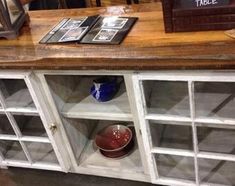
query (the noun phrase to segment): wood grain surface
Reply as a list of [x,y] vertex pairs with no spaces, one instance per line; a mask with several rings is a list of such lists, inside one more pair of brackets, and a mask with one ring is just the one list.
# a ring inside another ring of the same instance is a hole
[[[94,8],[41,11],[30,12],[30,22],[22,28],[20,37],[15,40],[0,40],[0,69],[84,69],[131,70],[146,70],[169,69],[235,69],[235,40],[225,35],[223,31],[193,32],[165,34],[164,29],[162,10],[160,3],[147,3],[143,4],[129,6],[125,5],[121,6]],[[39,40],[56,24],[64,17],[75,17],[93,15],[95,14],[108,15],[114,15],[137,16],[139,19],[121,45],[94,45],[70,43],[64,44],[38,44]]]

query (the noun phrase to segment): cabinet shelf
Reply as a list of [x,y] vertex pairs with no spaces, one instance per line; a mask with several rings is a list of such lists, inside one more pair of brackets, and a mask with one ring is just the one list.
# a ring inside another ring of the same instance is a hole
[[[125,85],[121,86],[119,91],[117,95],[111,100],[106,102],[99,102],[92,97],[94,96],[88,95],[84,98],[78,97],[79,95],[78,91],[80,91],[80,87],[78,87],[68,99],[66,104],[65,102],[61,112],[62,113],[64,117],[73,118],[99,119],[103,119],[110,120],[108,119],[117,120],[128,121],[132,121],[132,117],[128,99],[127,94],[125,90]],[[74,98],[81,101],[77,102],[73,102]]]
[[135,173],[144,174],[144,172],[141,161],[140,152],[139,153],[137,142],[135,142],[135,145],[132,151],[126,156],[122,158],[118,159],[113,159],[104,157],[94,145],[95,134],[100,130],[101,130],[103,126],[102,125],[98,125],[94,131],[83,152],[79,161],[80,166],[85,168],[100,169],[106,170],[109,171],[114,171],[118,172],[120,171],[128,173]]
[[70,100],[77,96],[76,92],[70,97],[63,107],[61,112],[64,117],[73,118],[95,119],[104,119],[109,120],[107,119],[126,121],[132,121],[132,116],[129,105],[127,93],[125,91],[123,87],[119,90],[119,94],[116,96],[111,100],[107,102],[99,102],[96,100],[90,95],[89,95],[83,99],[78,103],[71,103]]
[[[105,102],[99,102],[94,98],[90,94],[90,89],[93,85],[93,80],[97,78],[97,76],[68,75],[45,75],[50,90],[59,111],[64,117],[71,118],[92,119],[113,120],[128,121],[132,121],[132,116],[126,91],[125,83],[121,83],[120,88],[118,92],[112,100]],[[118,81],[122,81],[122,77],[117,76]]]
[[[76,119],[71,119],[65,118],[63,123],[67,133],[74,155],[75,160],[78,168],[85,168],[88,172],[91,170],[98,172],[101,170],[103,171],[117,173],[121,171],[131,174],[139,174],[144,175],[144,170],[142,166],[140,154],[137,143],[136,141],[135,146],[133,149],[128,155],[124,157],[119,159],[115,159],[107,158],[101,155],[98,149],[94,143],[95,135],[101,130],[105,127],[109,125],[116,124],[117,121],[98,120]],[[124,125],[131,124],[128,122],[121,122],[117,122]]]

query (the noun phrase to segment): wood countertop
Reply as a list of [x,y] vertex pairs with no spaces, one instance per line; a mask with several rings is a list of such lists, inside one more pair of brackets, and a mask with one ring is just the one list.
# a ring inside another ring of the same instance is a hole
[[[223,31],[192,32],[182,33],[165,33],[163,21],[161,3],[144,4],[128,6],[128,5],[112,7],[78,9],[35,11],[29,13],[30,17],[30,23],[21,29],[21,35],[15,40],[0,40],[0,69],[73,69],[92,70],[96,69],[117,70],[147,70],[170,69],[235,69],[235,40],[225,35]],[[99,45],[77,44],[73,43],[67,44],[38,44],[39,40],[56,24],[64,17],[75,17],[92,15],[96,14],[107,15],[137,16],[139,19],[123,42],[119,45]]]

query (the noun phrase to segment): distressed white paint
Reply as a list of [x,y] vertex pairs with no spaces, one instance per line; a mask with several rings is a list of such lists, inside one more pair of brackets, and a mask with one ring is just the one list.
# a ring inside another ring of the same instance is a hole
[[[197,130],[197,126],[231,129],[235,129],[235,118],[207,117],[195,117],[195,103],[198,99],[194,94],[194,82],[235,82],[235,71],[161,71],[137,73],[129,71],[101,71],[37,71],[36,77],[29,71],[20,71],[16,72],[6,71],[0,73],[0,78],[20,79],[25,80],[35,104],[36,108],[28,107],[15,107],[7,108],[3,96],[0,95],[0,100],[2,107],[0,111],[8,116],[12,126],[17,135],[16,136],[4,135],[0,135],[0,140],[14,140],[20,142],[27,157],[29,162],[16,161],[0,159],[0,166],[14,166],[73,172],[78,173],[88,174],[144,181],[150,181],[148,173],[150,173],[152,183],[167,185],[189,186],[198,185],[212,185],[212,184],[200,183],[198,176],[198,158],[212,159],[216,160],[235,161],[235,155],[224,154],[220,153],[198,152]],[[93,137],[89,140],[85,140],[88,136],[84,138],[84,144],[80,146],[76,143],[76,139],[80,139],[80,135],[75,135],[71,138],[77,149],[78,154],[74,154],[74,150],[67,136],[73,132],[67,133],[62,119],[64,116],[69,118],[80,119],[98,119],[110,121],[134,121],[135,130],[137,134],[137,139],[139,147],[132,155],[121,160],[107,160],[91,147],[93,143]],[[52,93],[48,85],[44,76],[45,74],[52,75],[69,75],[82,76],[91,75],[95,76],[104,75],[117,75],[125,77],[126,91],[123,98],[123,107],[119,105],[121,100],[112,101],[111,107],[107,106],[106,111],[98,105],[93,103],[91,97],[86,100],[80,105],[72,105],[74,110],[70,110],[71,105],[67,105]],[[143,90],[142,82],[147,80],[159,81],[183,81],[188,83],[188,96],[184,99],[189,100],[190,110],[190,117],[178,116],[166,114],[149,113],[145,101],[144,92],[147,96],[149,92]],[[193,131],[193,138],[194,150],[192,151],[178,149],[153,147],[149,126],[149,120],[157,122],[151,122],[151,125],[160,123],[174,125],[174,122],[180,125],[192,126]],[[188,157],[194,157],[196,178],[195,183],[190,181],[170,178],[163,178],[158,175],[158,166],[154,157],[155,154],[164,154]],[[21,136],[22,135],[12,115],[14,113],[25,115],[41,116],[48,137]],[[57,165],[49,163],[33,162],[27,147],[27,142],[37,142],[42,147],[47,144],[51,143],[61,165]],[[57,130],[54,132],[50,130],[50,126],[53,122],[57,125]],[[129,106],[129,108],[123,112],[116,112],[115,108],[126,108]],[[221,103],[225,98],[214,97],[210,101],[216,100]],[[21,97],[21,92],[11,98],[13,101]],[[88,106],[87,110],[77,113],[77,112]],[[208,99],[214,95],[207,95]],[[213,106],[211,103],[208,108]],[[205,101],[200,104],[206,104]],[[91,110],[96,107],[96,110]],[[231,103],[230,108],[233,107]]]

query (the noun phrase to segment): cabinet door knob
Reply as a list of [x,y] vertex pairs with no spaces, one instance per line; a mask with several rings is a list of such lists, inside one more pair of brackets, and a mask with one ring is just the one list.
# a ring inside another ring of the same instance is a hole
[[50,124],[49,130],[50,129],[52,133],[53,134],[56,132],[57,128],[56,124],[54,123]]

